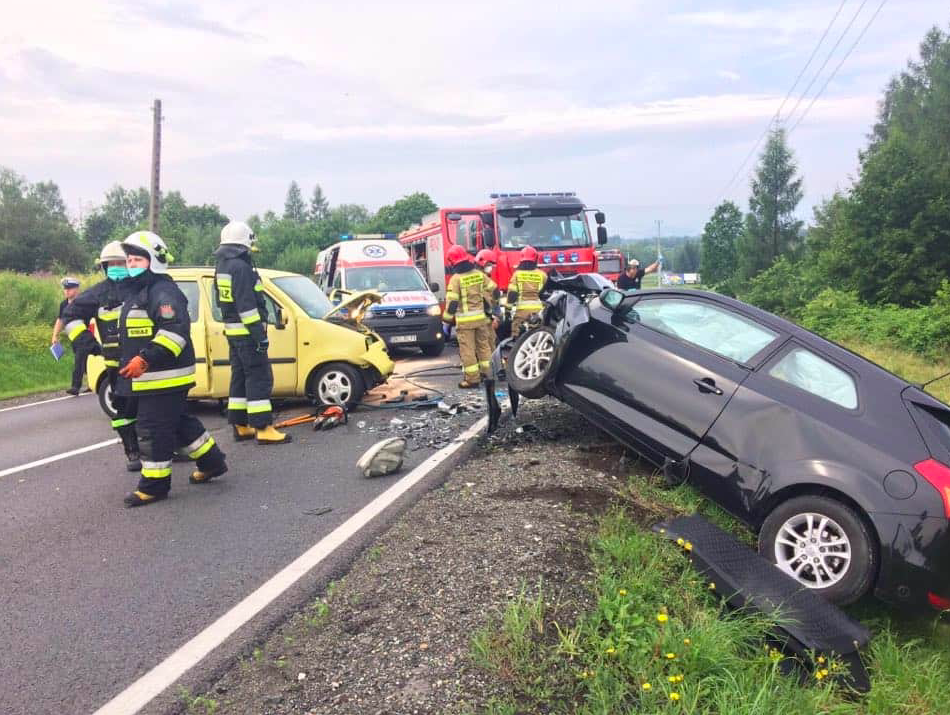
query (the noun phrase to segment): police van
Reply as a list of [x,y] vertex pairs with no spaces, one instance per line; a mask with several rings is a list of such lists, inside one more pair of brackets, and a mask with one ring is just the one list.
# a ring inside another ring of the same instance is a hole
[[418,347],[426,356],[436,356],[442,353],[445,343],[441,319],[441,307],[433,291],[404,248],[395,239],[358,237],[341,241],[320,252],[315,267],[315,280],[334,304],[347,295],[364,291],[372,291],[383,296],[381,302],[372,306],[363,318],[363,324],[382,337],[388,347]]

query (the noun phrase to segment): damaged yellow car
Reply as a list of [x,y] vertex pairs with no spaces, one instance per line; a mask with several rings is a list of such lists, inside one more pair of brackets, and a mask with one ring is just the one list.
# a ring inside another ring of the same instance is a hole
[[[339,305],[333,306],[312,280],[299,274],[267,269],[258,269],[263,284],[267,310],[269,357],[274,376],[273,398],[307,398],[324,405],[344,403],[350,409],[359,402],[365,391],[386,381],[395,368],[381,338],[362,324],[361,319],[369,306],[380,301],[381,296],[373,291],[350,295]],[[224,399],[228,396],[230,377],[229,350],[221,314],[213,298],[214,267],[184,267],[170,269],[169,274],[187,297],[196,362],[196,385],[188,394],[189,399]],[[114,417],[110,388],[102,357],[90,356],[87,365],[88,386],[97,393],[103,410]]]

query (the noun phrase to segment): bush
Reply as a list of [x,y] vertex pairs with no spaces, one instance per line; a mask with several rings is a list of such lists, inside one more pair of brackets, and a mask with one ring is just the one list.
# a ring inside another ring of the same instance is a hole
[[307,276],[313,275],[318,250],[314,247],[296,246],[291,246],[283,251],[276,260],[273,267],[277,269],[301,274]]

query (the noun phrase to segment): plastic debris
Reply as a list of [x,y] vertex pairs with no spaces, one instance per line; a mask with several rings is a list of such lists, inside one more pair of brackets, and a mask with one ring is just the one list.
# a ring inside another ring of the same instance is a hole
[[361,475],[368,478],[388,475],[399,470],[402,466],[407,443],[406,439],[399,437],[391,437],[378,442],[363,454],[356,464]]

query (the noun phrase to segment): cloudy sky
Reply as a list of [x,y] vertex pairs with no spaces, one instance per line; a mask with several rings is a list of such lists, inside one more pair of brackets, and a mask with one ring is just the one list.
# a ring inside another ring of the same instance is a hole
[[[783,114],[787,115],[860,7],[861,11],[788,125],[794,124],[881,3],[875,0],[750,0],[531,2],[499,0],[459,3],[442,0],[255,1],[32,0],[7,7],[0,28],[0,163],[36,180],[54,179],[74,212],[100,201],[110,185],[148,185],[152,99],[163,99],[163,188],[181,190],[191,203],[214,202],[235,219],[282,206],[287,184],[295,178],[307,193],[319,182],[332,203],[362,203],[373,209],[411,191],[427,191],[440,206],[482,203],[491,191],[573,190],[608,213],[608,228],[630,236],[649,235],[662,218],[665,233],[698,232],[716,203],[727,196],[745,205],[748,184],[745,171],[728,191],[727,186],[789,90],[837,10],[840,14]],[[886,81],[911,58],[928,27],[950,23],[947,0],[888,0],[860,44],[790,138],[807,184],[803,216],[823,197],[848,183]]]

